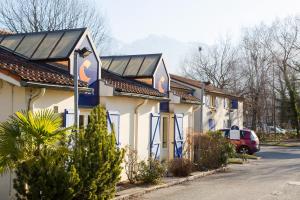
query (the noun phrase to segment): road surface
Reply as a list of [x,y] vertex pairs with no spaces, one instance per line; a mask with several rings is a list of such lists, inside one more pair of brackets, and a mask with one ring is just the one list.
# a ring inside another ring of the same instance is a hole
[[147,194],[139,199],[148,200],[300,200],[300,147],[269,147],[262,147],[261,152],[257,153],[262,159],[242,165],[230,165],[230,171],[209,176],[180,185],[158,190]]

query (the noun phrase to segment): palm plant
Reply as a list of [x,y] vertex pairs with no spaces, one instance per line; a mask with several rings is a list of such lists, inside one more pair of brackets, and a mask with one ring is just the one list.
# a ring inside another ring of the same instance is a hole
[[54,149],[59,147],[59,143],[64,141],[66,137],[67,129],[61,128],[62,124],[62,119],[59,114],[54,113],[52,110],[46,109],[35,112],[29,111],[17,112],[8,119],[7,121],[0,123],[0,174],[8,170],[15,168],[17,164],[25,161],[34,157],[35,156],[40,155],[43,149]]

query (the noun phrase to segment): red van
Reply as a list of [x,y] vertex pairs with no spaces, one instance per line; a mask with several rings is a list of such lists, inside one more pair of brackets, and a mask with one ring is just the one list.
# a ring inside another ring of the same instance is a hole
[[235,145],[236,147],[236,151],[239,153],[243,153],[252,154],[259,151],[260,150],[259,141],[259,140],[257,136],[253,130],[245,129],[240,130],[235,126],[233,130],[233,128],[229,129],[221,129],[221,130],[226,138],[230,139],[231,143]]

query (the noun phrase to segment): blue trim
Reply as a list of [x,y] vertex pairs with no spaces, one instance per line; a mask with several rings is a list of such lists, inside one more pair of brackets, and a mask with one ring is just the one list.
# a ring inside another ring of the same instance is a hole
[[[107,111],[107,119],[109,123],[110,128],[111,128],[112,131],[113,129],[113,127],[115,127],[116,131],[115,129],[115,135],[116,133],[117,131],[117,137],[115,136],[116,138],[116,145],[119,146],[121,145],[120,140],[120,113],[117,111]],[[117,120],[118,121],[117,127],[115,126],[117,125],[113,126],[113,124],[111,120],[111,116],[117,116]]]
[[[183,116],[185,115],[181,114],[174,114],[174,119],[175,123],[174,128],[174,145],[175,149],[174,154],[175,159],[177,157],[181,158],[182,157],[183,145],[183,130],[180,130],[179,127],[178,118],[181,118],[182,120],[182,129],[183,127]],[[178,140],[176,140],[176,129],[177,129],[179,136],[180,139]],[[181,143],[181,152],[179,152],[179,147],[178,149],[177,143]]]
[[[160,115],[158,114],[151,113],[150,116],[151,116],[150,121],[150,157],[154,156],[153,155],[152,149],[153,150],[154,148],[155,152],[154,159],[159,159],[158,154],[159,149],[160,145],[158,142],[158,144],[154,144],[155,137],[157,133],[157,129],[159,132],[158,126],[159,128],[160,119]],[[154,130],[154,133],[152,128],[153,122],[153,118],[155,118],[156,116],[157,120]],[[154,145],[157,146],[155,151],[154,147],[155,149]],[[160,138],[160,135],[159,136]]]

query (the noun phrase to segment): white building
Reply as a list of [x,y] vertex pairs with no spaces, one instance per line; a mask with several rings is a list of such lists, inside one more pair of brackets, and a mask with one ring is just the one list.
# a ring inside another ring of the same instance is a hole
[[[73,116],[67,113],[73,112],[74,104],[73,70],[74,64],[74,50],[86,47],[92,52],[88,57],[77,59],[81,81],[79,81],[79,91],[82,93],[89,93],[91,95],[94,89],[98,98],[97,88],[89,87],[99,80],[100,74],[100,61],[87,30],[83,29],[77,29],[35,33],[1,35],[0,31],[0,122],[4,121],[11,115],[17,111],[24,110],[29,110],[36,111],[42,109],[53,109],[54,111],[63,115],[65,120],[65,125],[73,125],[73,120],[68,120],[68,116],[74,119]],[[0,199],[7,200],[12,193],[12,182],[13,174],[5,174],[0,177]],[[87,81],[86,73],[89,76]]]
[[[205,87],[204,91],[203,104],[203,131],[216,130],[224,128],[230,128],[233,124],[243,128],[243,98],[239,96],[230,93],[224,90],[215,87],[208,83],[204,83]],[[194,91],[193,95],[201,100],[201,94],[203,83],[195,80],[175,75],[171,75],[171,78],[174,82],[179,83],[191,88]],[[200,124],[201,116],[201,109],[199,109],[195,112],[194,127],[196,132],[201,132],[201,122]]]

